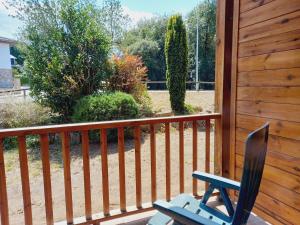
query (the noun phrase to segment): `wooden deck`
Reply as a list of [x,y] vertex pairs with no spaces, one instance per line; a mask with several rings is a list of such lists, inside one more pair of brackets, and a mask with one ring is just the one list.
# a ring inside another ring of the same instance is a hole
[[[103,225],[146,225],[149,219],[157,212],[156,210],[152,210],[152,211],[147,212],[136,215],[125,217],[126,218],[112,220],[108,222],[100,223]],[[252,213],[247,224],[250,225],[268,225],[271,224],[267,222],[262,219],[256,215],[257,214]],[[225,212],[225,207],[222,207],[215,197],[214,197],[210,199],[210,204],[217,207],[219,210]]]

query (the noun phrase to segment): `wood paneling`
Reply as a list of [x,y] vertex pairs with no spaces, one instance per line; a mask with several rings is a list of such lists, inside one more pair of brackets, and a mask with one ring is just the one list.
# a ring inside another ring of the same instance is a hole
[[239,36],[239,43],[233,40],[234,48],[238,48],[238,55],[232,55],[238,61],[238,65],[233,65],[238,71],[237,75],[232,73],[233,78],[237,77],[237,83],[232,83],[232,89],[236,88],[237,97],[231,103],[235,110],[230,112],[235,121],[230,143],[234,143],[235,165],[235,178],[240,179],[243,165],[245,146],[245,141],[249,133],[262,125],[266,122],[270,122],[270,130],[267,156],[263,178],[256,204],[255,210],[259,215],[273,224],[299,224],[300,218],[300,91],[300,0],[294,0],[289,1],[283,0],[263,1],[249,0],[240,0],[240,8],[235,8],[235,13],[239,14],[238,32]]
[[295,104],[299,105],[300,103],[299,92],[300,94],[300,86],[298,87],[291,87],[283,86],[281,87],[242,87],[238,88],[237,95],[237,99],[240,100],[255,101],[260,102],[258,101],[273,103],[291,104]]
[[263,5],[273,1],[275,0],[241,0],[240,3],[240,11],[243,12],[250,10]]
[[239,30],[240,35],[239,36],[239,40],[240,42],[244,42],[261,38],[264,38],[269,36],[276,35],[295,30],[300,29],[300,11],[296,11],[296,12],[288,14],[269,20],[259,23],[243,28]]
[[[296,158],[300,157],[300,141],[292,139],[280,137],[275,135],[269,135],[268,150],[288,155],[292,157]],[[238,141],[245,142],[246,139],[248,135],[251,131],[249,130],[244,129],[240,128],[236,128],[237,132],[236,139]]]
[[[295,209],[300,209],[300,194],[294,192],[279,185],[275,185],[275,183],[267,179],[263,179],[261,183],[260,190],[260,191],[268,194],[272,194],[272,195],[275,199],[280,201],[287,205],[289,205]],[[237,180],[240,180],[241,178],[242,172],[242,168],[236,167],[237,171],[236,176],[237,174]],[[281,193],[285,193],[284,195]]]
[[269,119],[264,118],[245,115],[237,114],[237,127],[246,129],[250,130],[254,130],[261,126],[267,122],[270,122],[270,134],[282,137],[298,140],[300,140],[300,123],[279,120]]
[[270,118],[282,120],[286,120],[288,118],[290,122],[291,121],[300,122],[300,115],[299,117],[300,109],[300,105],[287,104],[269,103],[258,101],[238,101],[237,104],[237,113],[247,115],[249,115],[261,117]]
[[294,50],[286,51],[273,53],[254,56],[248,57],[239,58],[238,65],[238,71],[241,72],[251,71],[262,70],[269,70],[280,69],[295,68],[299,66],[300,62],[300,49],[296,49]]
[[239,73],[238,78],[238,86],[241,87],[287,87],[285,86],[292,87],[300,87],[300,68],[294,68],[290,69],[286,69],[270,70],[255,71],[243,72]]
[[271,53],[289,50],[300,48],[300,30],[297,30],[293,31],[268,37],[255,40],[241,43],[239,46],[239,57],[242,57],[258,55],[262,54]]
[[[271,151],[269,148],[266,160],[266,163],[271,166],[278,168],[290,173],[300,176],[300,157],[295,158],[295,157],[288,156],[288,155],[276,152]],[[236,144],[236,153],[241,155],[244,156],[244,153],[245,143],[240,141],[237,141]]]
[[[271,181],[277,185],[279,185],[299,194],[300,194],[300,188],[299,184],[300,180],[300,177],[289,173],[280,169],[273,167],[267,164],[265,164],[264,170],[263,179],[267,179]],[[236,155],[236,166],[243,169],[243,165],[244,159],[241,155],[237,154]]]
[[271,2],[263,5],[254,10],[250,10],[241,14],[240,19],[240,28],[244,27],[264,21],[283,15],[294,12],[300,9],[300,1],[298,0],[289,0],[287,5],[286,0],[275,0]]

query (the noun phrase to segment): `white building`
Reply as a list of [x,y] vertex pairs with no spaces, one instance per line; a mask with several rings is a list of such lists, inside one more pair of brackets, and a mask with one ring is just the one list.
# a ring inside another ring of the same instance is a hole
[[11,45],[15,44],[15,41],[7,38],[1,37],[0,38],[0,89],[7,88],[13,88],[14,84],[14,80],[13,78],[11,61],[10,48]]

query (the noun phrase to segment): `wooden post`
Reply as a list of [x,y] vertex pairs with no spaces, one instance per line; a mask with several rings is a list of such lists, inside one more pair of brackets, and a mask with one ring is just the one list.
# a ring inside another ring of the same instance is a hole
[[218,0],[217,7],[217,30],[216,63],[216,72],[215,77],[216,81],[215,92],[215,112],[218,112],[222,114],[221,120],[215,120],[215,143],[214,162],[215,174],[222,175],[229,178],[230,163],[229,165],[230,157],[230,118],[231,94],[231,78],[232,56],[232,48],[233,26],[233,0]]
[[[193,163],[192,161],[193,165],[193,172],[197,170],[197,159],[198,161],[197,146],[198,142],[197,141],[197,131],[198,133],[197,121],[195,121],[197,120],[193,121]],[[193,178],[193,195],[195,196],[199,195],[197,193],[197,179]]]
[[0,206],[1,220],[1,224],[5,224],[9,225],[9,217],[8,206],[7,195],[6,176],[5,171],[4,156],[3,139],[0,138]]
[[109,216],[110,212],[109,205],[109,188],[108,169],[107,148],[107,134],[106,129],[102,129],[101,132],[101,154],[102,172],[102,179],[103,205],[103,212],[105,216]]
[[46,215],[46,219],[47,225],[52,225],[53,223],[53,210],[52,195],[51,180],[50,165],[49,146],[48,134],[44,134],[40,136],[41,155],[43,171],[44,189],[45,205]]
[[156,151],[155,128],[153,124],[151,124],[150,127],[150,143],[151,151],[150,149],[151,155],[151,200],[153,204],[155,202],[157,198],[156,181]]
[[180,164],[179,169],[179,173],[180,179],[179,177],[180,183],[180,193],[184,193],[184,124],[185,123],[181,122],[179,124],[179,164]]
[[68,132],[64,132],[61,134],[62,140],[62,154],[63,158],[64,174],[65,193],[66,213],[67,224],[68,223],[72,224],[73,222],[73,209],[72,190],[71,172],[71,168],[70,166],[71,162],[70,153],[70,135]]
[[84,185],[85,205],[85,215],[87,220],[91,220],[92,218],[91,198],[91,190],[90,173],[90,169],[89,150],[89,140],[88,131],[83,131],[82,134],[82,149],[83,165]]
[[118,147],[119,165],[119,180],[120,202],[120,206],[121,212],[126,212],[126,190],[125,171],[125,156],[124,137],[124,128],[122,127],[123,128],[118,128]]
[[[211,126],[210,120],[206,120],[205,123],[206,132],[205,137],[206,141],[205,142],[205,171],[206,173],[210,173],[210,124]],[[206,185],[205,188],[207,192],[208,189],[208,184],[206,181]]]
[[135,147],[135,166],[136,184],[136,205],[138,209],[142,207],[142,190],[141,171],[141,130],[139,126],[134,128]]
[[165,155],[166,167],[166,200],[169,201],[171,200],[171,171],[170,166],[171,162],[170,151],[170,123],[165,123],[165,151],[166,157]]
[[19,150],[20,170],[22,186],[23,200],[24,210],[25,224],[28,225],[32,225],[32,215],[30,185],[29,180],[28,161],[26,145],[26,137],[24,136],[19,136],[18,139]]

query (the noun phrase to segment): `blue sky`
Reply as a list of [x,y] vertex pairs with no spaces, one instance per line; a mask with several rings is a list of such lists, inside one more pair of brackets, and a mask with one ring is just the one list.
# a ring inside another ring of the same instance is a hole
[[[121,0],[122,5],[126,14],[128,14],[131,18],[133,23],[137,23],[140,19],[147,19],[155,16],[156,15],[160,15],[176,13],[181,13],[185,15],[192,9],[195,7],[200,0]],[[17,39],[18,30],[21,25],[20,21],[7,15],[12,11],[10,9],[6,9],[3,4],[7,0],[0,0],[0,36]],[[99,0],[99,4],[101,4],[102,0]]]

